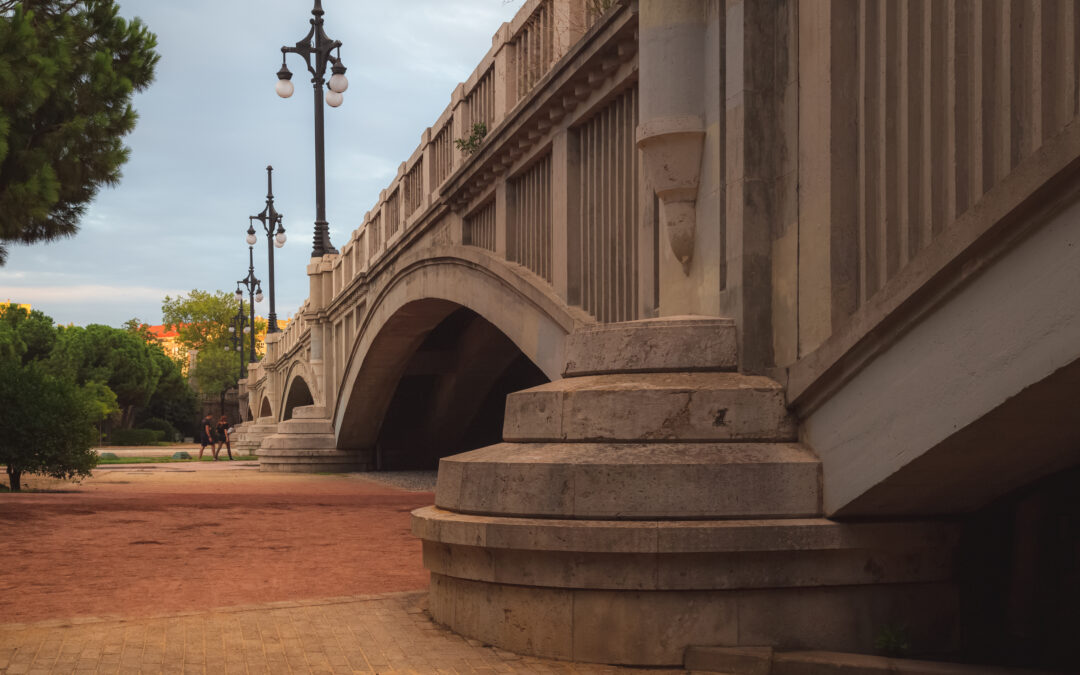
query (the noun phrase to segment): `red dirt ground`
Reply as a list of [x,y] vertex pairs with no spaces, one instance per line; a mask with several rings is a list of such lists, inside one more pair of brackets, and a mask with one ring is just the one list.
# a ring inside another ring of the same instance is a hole
[[421,543],[410,534],[409,511],[433,502],[433,494],[402,491],[353,476],[283,475],[231,470],[152,471],[111,469],[98,471],[79,486],[29,476],[31,488],[49,487],[71,492],[0,494],[0,624],[82,616],[145,616],[278,601],[317,599],[427,588],[428,576],[421,563]]

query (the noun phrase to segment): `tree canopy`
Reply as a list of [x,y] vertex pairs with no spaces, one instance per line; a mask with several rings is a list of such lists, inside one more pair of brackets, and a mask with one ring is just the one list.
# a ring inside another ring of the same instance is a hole
[[75,234],[81,216],[102,185],[116,185],[129,154],[121,139],[134,129],[137,117],[131,103],[134,93],[143,90],[152,82],[157,61],[156,37],[138,18],[129,21],[119,16],[116,0],[0,0],[0,265],[6,260],[6,243],[46,241]]
[[199,407],[197,397],[187,381],[179,364],[168,356],[155,341],[151,345],[151,355],[157,364],[160,374],[157,385],[147,404],[139,409],[136,419],[139,423],[152,418],[164,419],[175,427],[190,435],[195,435],[199,414]]
[[45,359],[49,357],[51,348],[56,342],[56,329],[51,318],[39,312],[28,312],[16,305],[0,305],[0,430],[0,462],[6,466],[11,490],[19,490],[22,473],[40,473],[59,478],[71,478],[88,475],[97,460],[91,449],[97,435],[93,425],[109,412],[110,398],[115,409],[115,396],[103,385],[79,386],[73,379],[50,372]]
[[188,294],[175,297],[165,296],[162,306],[163,324],[178,332],[178,341],[187,349],[199,350],[210,344],[217,343],[226,344],[231,337],[228,328],[241,305],[246,316],[248,304],[238,303],[233,294],[220,291],[212,292],[195,289]]
[[[220,291],[213,292],[192,290],[187,296],[167,297],[163,301],[162,311],[164,323],[179,333],[178,341],[185,349],[197,351],[194,375],[199,390],[206,395],[223,395],[226,390],[235,385],[239,377],[239,355],[233,345],[233,334],[228,329],[239,309],[248,317],[250,306],[245,302],[237,302],[233,294]],[[266,329],[266,320],[256,319],[256,336]],[[246,335],[245,345],[250,345],[250,336]]]
[[69,376],[80,386],[93,382],[103,383],[115,393],[117,401],[124,413],[124,426],[128,425],[133,418],[134,408],[148,403],[157,386],[161,373],[159,362],[153,358],[151,347],[141,337],[130,332],[101,325],[92,324],[84,328],[75,326],[60,329],[57,342],[50,356],[50,364],[54,371]]

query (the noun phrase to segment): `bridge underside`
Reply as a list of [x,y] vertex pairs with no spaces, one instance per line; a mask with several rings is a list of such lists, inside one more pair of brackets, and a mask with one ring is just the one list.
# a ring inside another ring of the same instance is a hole
[[546,376],[519,350],[515,344],[488,321],[467,308],[458,308],[434,327],[408,359],[384,414],[375,446],[375,467],[380,470],[435,469],[440,458],[501,441],[505,402],[507,394],[547,382]]

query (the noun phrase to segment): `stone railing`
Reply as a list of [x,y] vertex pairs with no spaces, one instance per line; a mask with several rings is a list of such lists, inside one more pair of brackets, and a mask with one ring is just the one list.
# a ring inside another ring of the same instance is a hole
[[[292,361],[308,359],[315,400],[333,401],[366,309],[363,296],[406,248],[451,244],[489,251],[571,305],[584,308],[600,321],[649,317],[655,306],[653,269],[642,269],[642,261],[653,262],[652,234],[639,224],[652,221],[651,200],[644,200],[633,130],[637,119],[637,5],[629,0],[615,1],[605,12],[589,14],[590,0],[528,0],[512,21],[497,30],[491,48],[467,80],[454,90],[449,104],[432,126],[424,131],[417,147],[337,253],[312,260],[308,266],[310,296],[286,331],[269,343],[266,362],[267,388],[280,400]],[[462,152],[452,141],[469,136],[474,122],[484,122],[488,132],[472,155]],[[516,66],[520,58],[531,64],[525,71]]]
[[306,302],[295,314],[284,330],[276,334],[268,334],[266,342],[266,355],[264,360],[269,363],[273,363],[293,350],[303,339],[310,329],[304,315],[307,307]]
[[[513,20],[496,31],[491,48],[467,80],[453,92],[451,102],[432,126],[423,132],[419,146],[400,167],[394,179],[379,195],[379,199],[333,262],[332,298],[337,296],[357,278],[378,264],[439,200],[445,182],[472,159],[454,147],[454,140],[469,137],[475,123],[485,123],[489,138],[515,108],[520,107],[553,67],[588,30],[600,21],[602,15],[589,0],[528,0]],[[512,183],[518,217],[506,233],[506,258],[523,265],[550,282],[552,259],[551,159],[543,159]],[[493,201],[467,216],[468,230],[463,243],[495,251],[495,209]],[[624,126],[633,120],[619,118]],[[625,9],[619,2],[613,10]]]
[[[1061,168],[1039,155],[1056,145],[1080,111],[1080,62],[1075,57],[1075,29],[1080,13],[1074,3],[1025,0],[1009,3],[883,3],[861,0],[800,21],[800,79],[828,84],[799,91],[798,162],[783,169],[799,177],[800,190],[781,190],[779,212],[798,202],[798,264],[777,273],[774,312],[798,318],[781,323],[775,340],[777,365],[793,364],[789,391],[797,398],[851,350],[916,293],[1031,195],[1026,183],[1037,185]],[[789,304],[794,296],[803,311]]]

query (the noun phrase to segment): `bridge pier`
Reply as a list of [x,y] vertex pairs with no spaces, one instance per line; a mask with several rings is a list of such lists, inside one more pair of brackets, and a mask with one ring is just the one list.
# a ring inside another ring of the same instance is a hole
[[369,458],[361,456],[358,452],[337,449],[333,426],[324,407],[311,405],[294,408],[292,418],[279,423],[275,434],[266,438],[257,452],[261,472],[343,472],[367,470],[373,468]]
[[277,424],[272,417],[261,417],[253,421],[249,421],[239,425],[231,436],[231,442],[234,449],[241,454],[255,454],[266,438],[274,434],[277,429]]
[[841,524],[825,518],[822,511],[821,466],[816,455],[797,441],[796,425],[785,407],[783,387],[768,378],[737,373],[735,322],[722,319],[675,318],[595,326],[569,336],[565,378],[509,396],[502,443],[441,460],[435,505],[413,512],[413,530],[424,542],[424,563],[432,572],[430,611],[436,620],[465,635],[515,652],[581,661],[643,665],[676,665],[690,645],[750,646],[872,652],[874,636],[887,626],[908,625],[913,640],[932,649],[948,647],[954,638],[955,595],[951,579],[956,533],[948,522],[922,521]]

